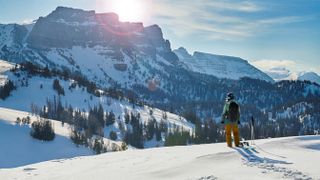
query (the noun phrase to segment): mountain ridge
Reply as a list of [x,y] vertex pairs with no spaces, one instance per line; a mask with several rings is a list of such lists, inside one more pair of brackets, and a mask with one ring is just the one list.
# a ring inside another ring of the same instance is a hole
[[293,72],[288,69],[284,67],[275,67],[268,70],[263,71],[276,81],[288,80],[292,80],[309,81],[315,83],[320,84],[320,77],[317,73],[310,71]]
[[180,61],[184,66],[193,71],[206,74],[215,76],[219,78],[224,78],[237,80],[243,77],[249,77],[255,79],[259,79],[264,80],[270,82],[275,82],[269,76],[265,74],[261,71],[248,63],[248,61],[238,57],[229,56],[223,55],[219,55],[207,53],[196,51],[191,56],[186,49],[182,47],[173,51],[179,57]]
[[[43,62],[36,62],[42,64],[51,64],[50,59],[46,54],[48,50],[56,48],[60,49],[63,48],[68,49],[79,46],[84,47],[82,48],[100,46],[107,47],[112,50],[114,55],[110,55],[122,61],[125,54],[132,54],[132,51],[138,51],[154,59],[157,59],[157,54],[170,63],[176,65],[178,58],[172,51],[169,40],[164,39],[161,28],[156,24],[144,27],[143,23],[139,23],[120,22],[117,14],[113,13],[97,13],[94,11],[87,11],[79,9],[64,7],[59,6],[51,13],[44,17],[40,17],[32,26],[22,25],[15,25],[16,36],[21,38],[3,45],[0,55],[3,59],[12,60],[16,62],[20,62],[24,59],[37,59]],[[259,75],[250,77],[269,81],[273,81],[264,75]],[[218,56],[221,58],[229,58],[231,62],[237,58],[225,56]],[[195,52],[193,56],[200,56],[206,53]],[[17,56],[11,54],[18,51],[21,55]],[[64,34],[70,34],[66,38]],[[132,55],[130,59],[135,59]],[[57,55],[66,57],[66,55],[61,55]],[[224,77],[229,78],[229,76]],[[235,77],[230,78],[235,79]]]

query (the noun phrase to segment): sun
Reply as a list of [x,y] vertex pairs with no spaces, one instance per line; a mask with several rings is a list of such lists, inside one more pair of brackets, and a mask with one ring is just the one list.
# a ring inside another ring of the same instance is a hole
[[137,21],[142,21],[143,17],[144,19],[144,15],[145,9],[144,4],[142,0],[115,0],[113,4],[113,10],[118,14],[121,21],[132,21],[130,22]]

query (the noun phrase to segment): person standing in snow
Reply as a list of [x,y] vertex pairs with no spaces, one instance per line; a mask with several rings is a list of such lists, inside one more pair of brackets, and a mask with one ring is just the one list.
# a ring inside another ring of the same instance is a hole
[[221,123],[226,125],[225,126],[226,139],[228,147],[232,147],[232,144],[231,133],[233,133],[234,141],[236,147],[239,147],[240,143],[239,134],[238,124],[240,124],[240,108],[238,104],[235,99],[235,97],[233,93],[228,93],[227,95],[225,104],[223,110],[221,122]]

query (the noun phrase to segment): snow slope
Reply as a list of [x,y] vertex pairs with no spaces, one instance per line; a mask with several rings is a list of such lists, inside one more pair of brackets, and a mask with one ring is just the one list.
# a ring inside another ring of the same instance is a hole
[[[79,87],[70,90],[69,87],[72,81],[68,81],[60,80],[60,84],[64,87],[65,92],[65,96],[61,96],[61,101],[63,105],[70,105],[74,108],[88,111],[90,107],[93,107],[102,104],[105,110],[109,112],[113,111],[116,117],[120,116],[122,121],[124,121],[124,116],[126,111],[136,113],[140,113],[143,122],[147,122],[151,117],[149,113],[151,109],[153,112],[153,116],[159,123],[161,120],[163,111],[159,109],[147,107],[148,106],[138,107],[132,108],[132,104],[125,101],[121,101],[113,99],[109,97],[104,96],[100,97],[96,97],[90,94],[85,90],[84,91]],[[13,80],[18,86],[17,90],[15,90],[11,93],[12,95],[5,100],[0,100],[0,107],[4,107],[14,109],[25,111],[31,111],[31,104],[33,103],[39,107],[43,107],[46,103],[47,99],[53,100],[55,95],[57,99],[57,93],[53,90],[52,85],[55,78],[46,78],[35,76],[28,79],[28,87],[24,86],[19,86],[19,78],[17,79],[9,74],[9,79]],[[194,125],[190,123],[184,118],[174,114],[166,112],[167,116],[167,122],[170,127],[175,125],[183,127],[185,130],[192,131]],[[42,89],[39,88],[42,83]],[[104,133],[109,134],[108,131]]]
[[[104,130],[104,135],[108,137],[111,130],[115,131],[118,136],[118,141],[120,142],[123,136],[119,127],[120,123],[124,123],[124,116],[126,112],[130,114],[131,112],[135,114],[140,113],[142,123],[146,123],[153,118],[158,122],[164,121],[170,130],[180,126],[184,130],[192,133],[194,128],[193,124],[189,122],[184,118],[172,113],[166,112],[156,108],[151,108],[147,106],[141,106],[143,107],[136,106],[133,108],[132,104],[125,100],[122,101],[105,96],[97,97],[90,94],[84,88],[77,86],[74,88],[68,89],[73,82],[73,80],[65,80],[59,79],[60,85],[64,88],[65,96],[61,96],[60,99],[63,106],[67,105],[67,106],[71,105],[74,109],[85,110],[87,113],[91,107],[92,108],[101,104],[106,112],[112,111],[117,119],[115,123],[110,127],[106,127]],[[29,77],[25,73],[21,72],[19,77],[15,76],[12,72],[8,71],[10,68],[1,68],[4,70],[0,74],[7,79],[13,81],[17,89],[11,92],[11,95],[4,100],[0,100],[0,107],[23,111],[27,112],[31,112],[31,103],[39,107],[46,105],[47,100],[53,100],[58,98],[57,92],[53,88],[53,82],[55,78],[47,78],[36,76]],[[158,141],[152,140],[152,142],[146,142],[145,148],[159,146],[163,146],[163,141]],[[2,63],[2,67],[9,67],[4,60]],[[167,119],[162,118],[165,112]],[[13,114],[12,113],[14,121],[17,117]],[[153,113],[150,115],[151,109]]]
[[11,69],[14,65],[6,61],[0,60],[0,86],[4,85],[7,79],[7,75],[4,75],[3,73],[9,70],[10,70],[10,67]]
[[45,142],[34,139],[29,135],[30,131],[30,127],[27,125],[18,125],[14,123],[17,117],[24,118],[22,117],[30,116],[32,122],[38,118],[33,116],[26,112],[8,109],[0,107],[0,142],[1,146],[0,151],[0,168],[9,168],[21,166],[30,164],[40,162],[57,159],[66,158],[72,158],[78,156],[90,155],[95,154],[90,150],[83,147],[76,147],[72,142],[69,137],[69,130],[70,126],[67,124],[61,125],[61,122],[50,120],[54,122],[53,123],[56,135],[55,139],[49,142]]
[[71,159],[64,159],[56,161],[49,161],[16,168],[0,170],[0,179],[30,179],[34,180],[53,179],[57,180],[68,179],[75,179],[79,180],[93,178],[98,179],[201,179],[244,179],[248,180],[253,179],[319,179],[320,175],[319,166],[314,163],[320,161],[319,150],[320,152],[320,136],[307,136],[303,137],[293,137],[259,140],[255,141],[256,145],[255,150],[248,150],[237,148],[227,148],[225,143],[179,147],[159,148],[143,150],[131,150],[123,152],[109,153],[95,156],[79,157]]
[[14,42],[12,34],[15,32],[13,32],[14,30],[14,24],[4,25],[5,24],[0,24],[0,47],[4,47],[2,46],[6,45],[10,46]]
[[248,63],[247,61],[237,57],[217,55],[200,52],[196,52],[192,55],[189,54],[186,49],[181,47],[173,52],[179,57],[181,63],[183,63],[186,68],[192,71],[215,76],[221,78],[233,79],[237,80],[243,77],[249,77],[255,79],[259,79],[264,80],[269,82],[273,82],[273,79],[253,66]]

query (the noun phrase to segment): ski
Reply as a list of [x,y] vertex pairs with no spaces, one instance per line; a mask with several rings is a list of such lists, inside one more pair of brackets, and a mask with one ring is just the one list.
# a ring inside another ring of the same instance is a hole
[[249,150],[256,153],[259,153],[253,145],[254,144],[249,145],[251,144],[247,141],[241,141],[239,147],[245,149],[245,150]]

